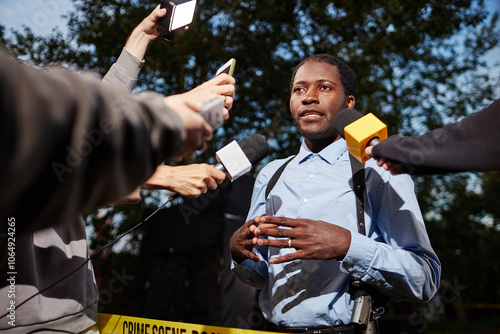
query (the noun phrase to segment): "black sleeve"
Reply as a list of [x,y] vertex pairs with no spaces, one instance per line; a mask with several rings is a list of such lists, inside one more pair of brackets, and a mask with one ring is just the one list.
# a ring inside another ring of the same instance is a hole
[[417,175],[475,171],[500,171],[500,100],[497,100],[486,108],[460,121],[417,137],[393,136],[373,147],[373,155],[377,158],[381,157],[400,164],[400,172]]

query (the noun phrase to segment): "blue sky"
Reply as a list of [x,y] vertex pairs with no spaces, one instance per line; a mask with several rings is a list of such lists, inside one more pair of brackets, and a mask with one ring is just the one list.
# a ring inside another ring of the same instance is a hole
[[20,29],[24,25],[30,27],[36,35],[49,35],[53,28],[58,26],[61,31],[64,31],[67,20],[61,16],[69,13],[72,8],[72,2],[69,0],[0,0],[0,24],[4,25],[9,31],[9,28]]
[[[8,28],[12,28],[19,29],[23,24],[31,28],[36,35],[46,35],[50,33],[52,29],[58,26],[62,29],[65,29],[66,19],[61,17],[69,12],[72,8],[72,2],[69,0],[0,0],[0,23]],[[500,0],[486,0],[487,7],[491,11],[496,11],[500,13]]]

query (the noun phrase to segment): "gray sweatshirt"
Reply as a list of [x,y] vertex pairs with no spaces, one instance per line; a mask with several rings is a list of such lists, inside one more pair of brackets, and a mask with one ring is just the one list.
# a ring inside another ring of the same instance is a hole
[[151,176],[158,165],[179,148],[184,132],[181,120],[174,111],[165,106],[160,96],[153,94],[137,97],[124,92],[133,88],[142,63],[124,51],[103,80],[103,85],[97,80],[62,71],[47,73],[27,68],[0,51],[1,116],[0,121],[2,144],[0,148],[0,216],[2,220],[0,234],[0,332],[21,333],[43,330],[77,333],[95,324],[97,320],[98,293],[91,262],[71,274],[89,258],[84,224],[80,216],[83,210],[111,202],[128,194]]

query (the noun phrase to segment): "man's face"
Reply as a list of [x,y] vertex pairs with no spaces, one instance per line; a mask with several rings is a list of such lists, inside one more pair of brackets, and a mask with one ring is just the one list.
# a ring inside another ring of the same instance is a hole
[[337,67],[326,62],[308,61],[300,67],[296,73],[292,87],[290,102],[290,110],[295,123],[300,133],[305,137],[308,144],[315,141],[325,142],[330,143],[338,139],[338,134],[334,128],[334,119],[338,112],[346,108],[354,108],[354,97],[350,95],[346,96],[342,85],[339,72]]

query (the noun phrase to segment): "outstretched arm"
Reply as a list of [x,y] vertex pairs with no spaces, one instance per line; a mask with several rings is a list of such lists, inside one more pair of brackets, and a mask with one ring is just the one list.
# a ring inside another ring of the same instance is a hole
[[[2,156],[5,163],[0,174],[3,187],[0,195],[4,201],[0,209],[3,216],[19,218],[19,233],[24,228],[34,230],[69,221],[78,216],[84,209],[104,205],[125,195],[149,178],[160,163],[173,154],[187,156],[204,145],[204,141],[211,138],[211,128],[198,113],[200,108],[187,102],[170,108],[158,94],[151,93],[140,96],[133,96],[101,85],[96,81],[64,71],[46,73],[21,65],[0,51],[0,82],[3,88],[2,121]],[[26,210],[23,203],[37,203],[36,207]]]
[[125,48],[127,51],[141,61],[144,59],[145,53],[150,42],[155,39],[164,32],[160,25],[157,24],[158,19],[166,15],[167,10],[164,8],[160,8],[160,5],[158,5],[149,16],[148,16],[133,30],[126,43]]
[[204,163],[200,164],[196,164],[177,166],[172,166],[162,165],[158,166],[153,176],[142,185],[141,189],[165,189],[179,194],[185,197],[196,197],[210,190],[216,189],[219,184],[223,182],[226,176],[225,173],[210,165]]
[[187,98],[192,101],[203,103],[217,97],[224,99],[224,119],[229,119],[229,111],[232,107],[235,95],[235,80],[233,77],[223,73],[185,93],[168,96],[166,99],[174,104],[176,103],[178,98]]
[[144,56],[150,42],[159,36],[163,30],[157,23],[158,19],[166,15],[166,9],[161,9],[159,4],[140,24],[135,27],[128,39],[124,48],[117,61],[111,67],[102,80],[103,85],[111,86],[127,92],[131,92],[135,86],[140,71],[144,63]]

